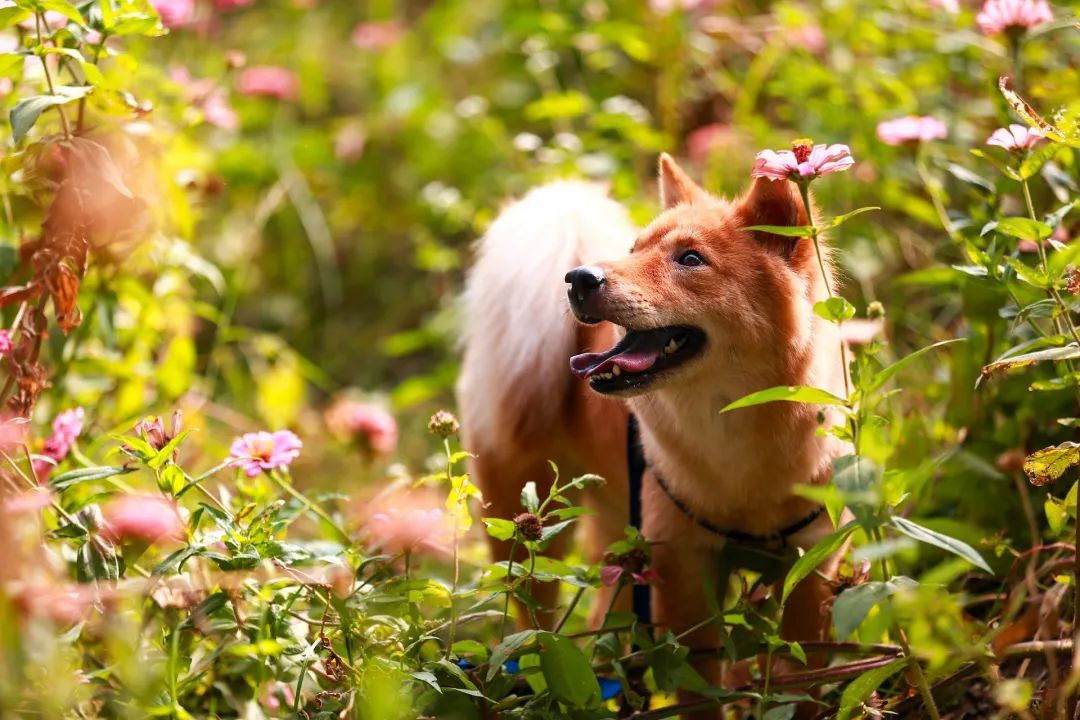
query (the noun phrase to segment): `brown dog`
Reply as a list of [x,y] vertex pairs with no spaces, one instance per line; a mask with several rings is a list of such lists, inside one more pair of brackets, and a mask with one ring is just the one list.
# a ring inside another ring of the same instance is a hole
[[[833,459],[847,451],[840,441],[818,432],[819,407],[780,401],[721,414],[724,406],[750,393],[778,385],[813,385],[842,395],[843,381],[836,327],[813,314],[813,305],[827,295],[811,242],[746,230],[753,225],[804,225],[808,222],[797,187],[788,181],[756,180],[746,196],[731,202],[708,195],[666,155],[661,156],[659,176],[662,214],[636,234],[621,208],[593,186],[565,182],[539,189],[505,210],[484,239],[465,294],[466,348],[458,391],[468,447],[478,455],[472,469],[494,516],[512,517],[519,512],[519,489],[530,479],[542,488],[550,482],[549,458],[565,473],[596,472],[609,481],[583,500],[597,511],[588,529],[592,556],[620,537],[628,516],[626,443],[627,407],[638,417],[648,467],[642,492],[644,535],[653,545],[653,617],[659,626],[681,632],[709,618],[716,553],[733,537],[784,535],[789,545],[809,548],[833,529],[827,515],[793,491],[796,485],[827,483]],[[784,612],[783,635],[789,639],[822,639],[828,633],[828,618],[820,609],[827,592],[819,577],[802,582]],[[691,647],[716,647],[718,629],[709,625],[684,639]],[[720,683],[718,665],[701,666],[711,683]],[[558,279],[566,273],[573,323]],[[835,558],[820,570],[827,576],[835,572]],[[504,557],[509,549],[495,545],[495,555]],[[554,608],[556,597],[538,598]]]

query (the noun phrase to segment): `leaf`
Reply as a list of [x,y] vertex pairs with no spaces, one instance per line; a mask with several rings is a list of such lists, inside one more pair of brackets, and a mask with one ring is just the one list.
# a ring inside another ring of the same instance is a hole
[[520,498],[522,506],[530,513],[536,513],[539,508],[539,499],[535,482],[530,481],[526,483],[522,489]]
[[1014,257],[1004,257],[1005,261],[1021,280],[1039,289],[1045,290],[1050,287],[1050,283],[1046,276],[1040,270],[1031,267]]
[[504,541],[509,540],[514,536],[516,528],[515,524],[509,520],[498,518],[484,518],[483,521],[487,527],[487,533],[493,538]]
[[983,367],[981,371],[981,378],[990,378],[995,374],[1007,370],[1013,370],[1033,365],[1046,361],[1062,361],[1080,357],[1080,345],[1072,343],[1062,347],[1046,349],[997,360]]
[[902,369],[913,361],[933,350],[955,343],[967,341],[965,338],[954,338],[954,339],[938,342],[926,347],[920,349],[895,362],[874,374],[871,378],[867,391],[872,392],[878,389],[886,383]]
[[846,401],[823,389],[807,386],[779,386],[753,393],[731,403],[719,412],[723,413],[740,408],[759,405],[776,401],[799,402],[823,405],[845,405]]
[[768,233],[781,236],[798,238],[813,237],[819,230],[813,226],[788,226],[766,225],[754,225],[746,228],[747,230]]
[[33,4],[42,10],[57,12],[81,26],[86,26],[86,22],[75,6],[64,0],[34,0]]
[[171,439],[160,451],[157,451],[156,455],[147,462],[148,467],[155,469],[160,468],[176,451],[178,447],[191,432],[191,430],[184,430]]
[[826,226],[830,228],[835,228],[854,217],[867,212],[880,210],[880,207],[862,207],[845,214],[834,217]]
[[109,466],[97,466],[93,467],[76,469],[51,477],[48,482],[49,486],[57,490],[64,490],[77,484],[89,481],[103,479],[132,472],[133,468]]
[[895,576],[887,582],[873,581],[847,589],[836,598],[832,608],[833,618],[838,640],[844,641],[857,629],[871,609],[881,601],[901,590],[917,587],[918,583],[910,578],[903,576]]
[[853,454],[849,454],[835,459],[833,463],[833,483],[842,493],[851,494],[865,493],[872,490],[877,485],[881,475],[881,469],[869,458]]
[[486,680],[489,682],[494,679],[504,663],[518,650],[534,640],[537,634],[537,630],[525,630],[505,637],[493,650],[491,654]]
[[1059,445],[1044,448],[1028,456],[1023,463],[1023,468],[1031,483],[1036,486],[1044,486],[1057,480],[1070,468],[1080,464],[1080,444],[1073,442],[1065,442]]
[[813,307],[815,314],[824,319],[838,324],[853,317],[856,311],[854,306],[845,299],[841,297],[834,296],[822,301],[817,302]]
[[845,689],[841,697],[840,705],[836,720],[849,720],[856,709],[875,692],[884,681],[898,672],[905,666],[906,662],[905,658],[898,658],[887,664],[868,671],[855,678]]
[[1011,80],[1009,76],[1004,75],[999,78],[999,90],[1015,113],[1029,125],[1038,129],[1049,139],[1055,142],[1062,143],[1066,142],[1066,138],[1063,132],[1047,121],[1011,87]]
[[954,177],[992,195],[995,191],[994,184],[965,167],[954,163],[948,163],[945,167]]
[[1029,153],[1022,162],[1018,171],[1021,178],[1027,180],[1037,175],[1044,165],[1056,155],[1061,149],[1058,145],[1051,143],[1046,143],[1037,149]]
[[784,582],[783,586],[781,604],[786,603],[789,596],[799,582],[807,577],[829,557],[839,549],[853,532],[857,529],[857,524],[850,523],[822,540],[800,557],[792,566]]
[[[14,142],[18,143],[34,125],[40,116],[46,109],[68,103],[83,97],[91,91],[92,87],[87,86],[79,88],[65,88],[68,92],[64,94],[31,96],[21,99],[12,109],[10,113],[10,121],[12,128],[12,138]],[[58,92],[64,88],[58,88]]]
[[1023,217],[1006,217],[994,224],[987,225],[993,230],[999,233],[1020,239],[1036,242],[1049,238],[1054,230],[1047,224]]
[[585,709],[598,707],[601,702],[601,690],[588,658],[580,648],[569,638],[549,633],[540,633],[538,637],[540,649],[540,666],[552,695],[557,699],[573,708]]
[[895,516],[891,519],[893,526],[901,533],[918,541],[933,545],[963,558],[981,569],[992,574],[993,572],[981,555],[965,542],[937,532],[902,517]]

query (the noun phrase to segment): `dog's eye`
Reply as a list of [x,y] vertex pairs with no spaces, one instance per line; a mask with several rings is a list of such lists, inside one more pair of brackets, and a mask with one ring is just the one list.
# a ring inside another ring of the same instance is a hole
[[691,267],[704,266],[705,262],[701,255],[697,252],[692,250],[687,250],[678,256],[677,261],[680,265]]

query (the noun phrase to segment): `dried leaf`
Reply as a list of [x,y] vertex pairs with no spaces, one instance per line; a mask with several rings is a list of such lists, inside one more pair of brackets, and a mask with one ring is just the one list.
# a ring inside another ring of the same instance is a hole
[[1072,442],[1066,442],[1056,446],[1051,446],[1040,450],[1028,456],[1024,463],[1023,468],[1031,483],[1036,486],[1041,486],[1049,484],[1057,480],[1070,468],[1080,463],[1080,444]]

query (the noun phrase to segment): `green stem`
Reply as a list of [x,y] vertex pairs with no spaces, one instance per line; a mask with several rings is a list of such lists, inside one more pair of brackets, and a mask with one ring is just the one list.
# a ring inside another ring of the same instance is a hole
[[923,699],[926,711],[932,720],[942,720],[933,696],[931,688],[924,672],[917,659],[913,654],[904,631],[896,623],[896,628],[901,647],[902,647],[909,666],[916,679],[916,684]]
[[270,471],[268,474],[277,485],[288,494],[304,505],[305,510],[309,511],[325,522],[339,535],[339,539],[347,546],[351,541],[349,535],[341,528],[337,524],[327,513],[308,499],[305,495],[300,492],[289,482],[285,480],[278,472]]
[[[43,73],[51,96],[57,96],[47,62],[47,57],[43,52],[40,56],[43,68]],[[38,49],[43,51],[44,47],[41,28],[43,20],[41,12],[35,12],[35,24]],[[55,105],[61,119],[65,139],[70,140],[71,136],[70,128],[66,116],[61,105]]]
[[[809,181],[797,182],[807,217],[807,222],[812,231],[812,238],[816,256],[825,288],[830,299],[834,296],[829,276],[820,247],[818,232],[813,219],[809,196]],[[845,391],[845,398],[850,399],[851,393],[848,362],[845,344],[841,338],[839,342]]]
[[519,543],[518,539],[515,537],[510,551],[507,567],[507,584],[502,621],[500,625],[500,643],[505,637],[506,631],[506,627],[508,620],[510,603],[513,590],[513,579],[512,572],[514,560],[514,556]]
[[[446,648],[446,656],[448,659],[455,640],[457,622],[455,600],[460,577],[459,549],[458,547],[459,539],[458,512],[454,511],[453,524],[453,575],[450,596],[450,606],[449,610],[450,622],[448,640]],[[446,466],[445,470],[447,482],[452,485],[453,481],[452,454],[448,438],[444,438],[444,448],[446,459]]]

